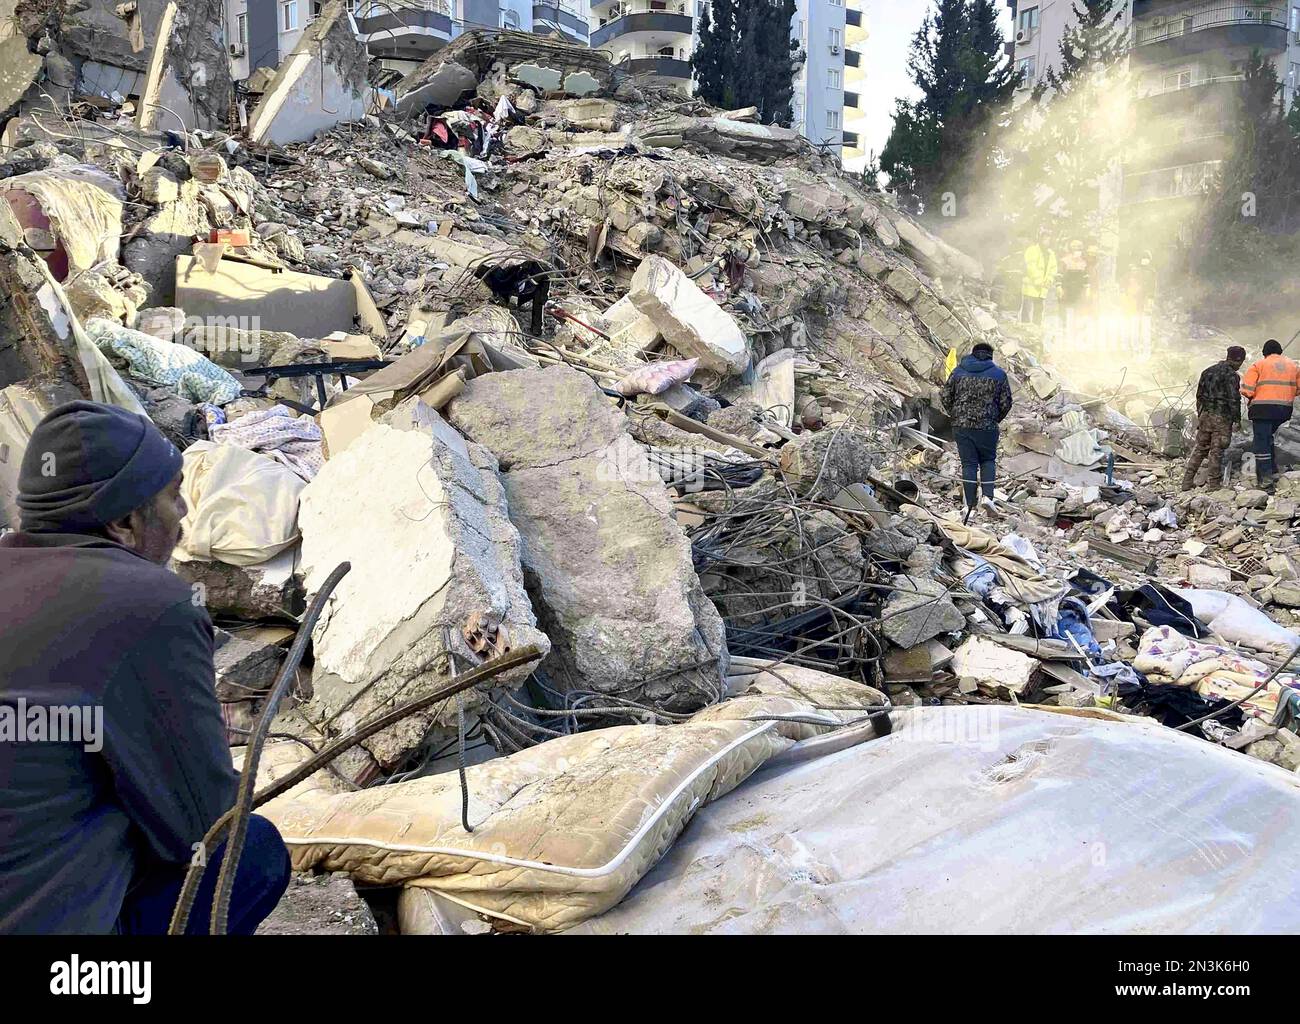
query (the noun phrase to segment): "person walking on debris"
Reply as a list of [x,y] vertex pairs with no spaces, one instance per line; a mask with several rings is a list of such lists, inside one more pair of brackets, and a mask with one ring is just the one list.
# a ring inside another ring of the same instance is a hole
[[1089,267],[1085,254],[1083,242],[1078,239],[1071,241],[1068,251],[1060,262],[1061,279],[1060,284],[1060,299],[1066,322],[1067,329],[1072,328],[1074,319],[1085,300],[1088,286]]
[[984,492],[977,506],[992,514],[998,514],[993,501],[999,426],[1011,410],[1013,401],[1009,381],[1004,371],[993,362],[993,347],[988,342],[979,342],[960,362],[949,377],[943,392],[943,405],[950,418],[962,466],[963,495],[967,519],[975,509],[980,485]]
[[[5,652],[0,691],[0,933],[165,934],[185,875],[207,830],[235,802],[237,783],[215,690],[212,623],[190,586],[165,567],[182,532],[181,455],[147,418],[110,406],[79,400],[54,409],[35,427],[20,467],[17,498],[22,530],[0,538],[0,646]],[[231,934],[250,934],[274,908],[291,878],[285,843],[270,821],[253,816],[234,884],[228,923]],[[222,853],[212,851],[190,922],[190,932],[206,932]]]
[[1196,394],[1197,432],[1195,445],[1184,474],[1182,485],[1184,491],[1192,489],[1197,472],[1208,457],[1207,477],[1212,486],[1222,479],[1222,460],[1234,432],[1240,423],[1241,383],[1238,371],[1244,362],[1246,354],[1244,348],[1233,346],[1227,349],[1226,359],[1206,368],[1200,376]]
[[1280,426],[1291,419],[1300,377],[1300,366],[1282,354],[1282,347],[1277,340],[1269,339],[1263,347],[1263,357],[1248,368],[1239,390],[1248,400],[1248,416],[1252,423],[1253,433],[1253,447],[1258,482],[1261,487],[1269,487],[1276,472],[1275,435]]
[[1021,322],[1030,322],[1041,326],[1043,319],[1043,307],[1045,298],[1055,282],[1057,274],[1057,258],[1049,243],[1049,231],[1044,227],[1039,232],[1037,240],[1024,251],[1024,274],[1022,288]]

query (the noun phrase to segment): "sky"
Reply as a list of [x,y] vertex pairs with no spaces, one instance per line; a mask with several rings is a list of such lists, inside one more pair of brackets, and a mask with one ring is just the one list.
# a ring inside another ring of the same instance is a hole
[[[866,74],[863,98],[867,116],[863,131],[865,148],[878,155],[891,132],[895,100],[899,97],[916,98],[919,94],[908,76],[907,61],[911,39],[931,4],[928,0],[861,0],[869,36],[863,45]],[[1012,23],[1010,11],[1003,0],[999,0],[998,7],[1004,22],[1004,32],[1009,31]]]

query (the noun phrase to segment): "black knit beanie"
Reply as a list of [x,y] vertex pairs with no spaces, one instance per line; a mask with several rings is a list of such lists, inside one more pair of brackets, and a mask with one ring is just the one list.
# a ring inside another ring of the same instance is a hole
[[180,453],[146,417],[112,406],[76,400],[52,410],[34,429],[21,463],[17,499],[22,529],[28,532],[94,532],[148,503],[181,472],[183,461]]

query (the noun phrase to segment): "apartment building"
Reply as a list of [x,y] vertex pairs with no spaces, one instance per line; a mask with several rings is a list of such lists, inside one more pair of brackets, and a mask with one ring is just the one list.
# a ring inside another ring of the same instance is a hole
[[[547,35],[556,32],[575,42],[588,42],[588,0],[359,0],[347,0],[347,5],[372,55],[396,70],[410,70],[469,27],[501,27]],[[234,78],[243,80],[259,67],[276,67],[298,42],[303,32],[324,7],[324,0],[227,0],[227,27]]]
[[[851,49],[849,32],[863,27],[861,0],[797,0],[797,11],[790,31],[808,57],[794,79],[794,126],[813,143],[839,152],[847,145],[857,145],[859,139],[846,125],[846,99],[861,102],[846,81],[846,69],[859,67],[861,54]],[[590,45],[609,51],[612,61],[651,84],[691,91],[690,59],[698,39],[698,21],[707,0],[597,0],[591,4]]]
[[[1300,0],[1128,0],[1123,6],[1123,23],[1129,46],[1129,67],[1137,82],[1139,134],[1124,159],[1121,207],[1129,224],[1139,224],[1154,204],[1193,200],[1208,188],[1227,153],[1228,137],[1247,60],[1255,50],[1274,63],[1284,87],[1284,99],[1289,108],[1300,85]],[[1059,57],[1059,45],[1072,17],[1070,0],[1007,0],[1015,18],[1014,59],[1027,78],[1021,88],[1024,96]]]

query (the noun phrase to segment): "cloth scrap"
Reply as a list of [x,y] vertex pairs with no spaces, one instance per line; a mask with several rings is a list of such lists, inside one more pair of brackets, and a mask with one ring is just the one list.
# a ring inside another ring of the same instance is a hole
[[232,422],[211,425],[209,429],[211,439],[218,444],[232,444],[267,456],[285,465],[305,481],[310,482],[324,465],[323,433],[312,417],[298,414],[284,405],[276,405],[268,409],[253,411]]
[[103,318],[90,318],[86,325],[86,333],[97,348],[111,352],[128,363],[132,374],[152,384],[174,388],[182,398],[196,404],[205,402],[220,406],[228,403],[240,396],[241,386],[233,376],[198,352],[182,344],[164,341]]

